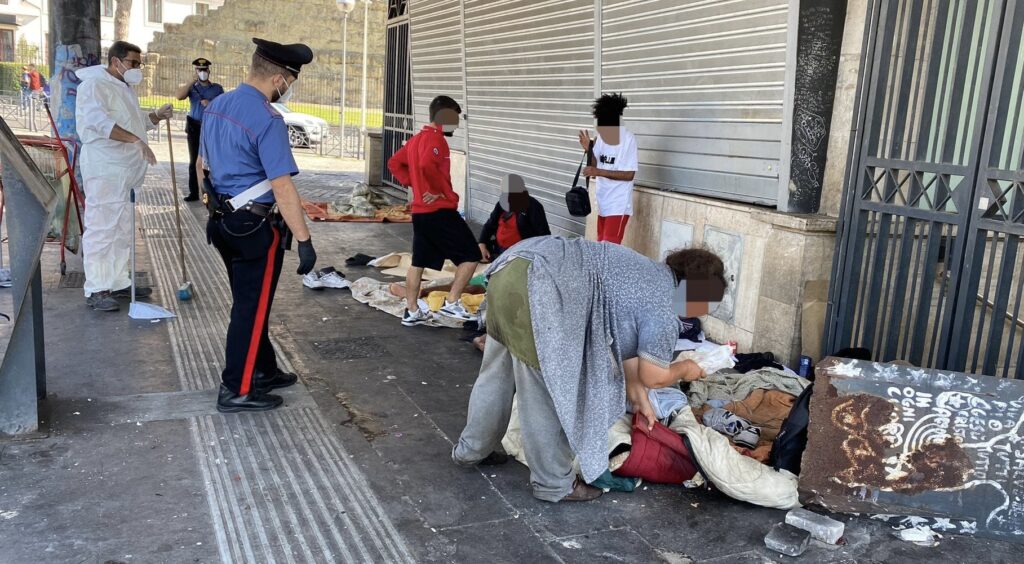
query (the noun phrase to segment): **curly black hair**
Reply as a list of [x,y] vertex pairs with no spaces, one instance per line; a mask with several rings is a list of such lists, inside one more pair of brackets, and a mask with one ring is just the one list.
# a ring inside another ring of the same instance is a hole
[[628,100],[620,93],[603,94],[600,98],[596,99],[592,107],[593,116],[600,121],[605,119],[613,121],[617,121],[620,116],[622,116],[623,112],[628,105]]

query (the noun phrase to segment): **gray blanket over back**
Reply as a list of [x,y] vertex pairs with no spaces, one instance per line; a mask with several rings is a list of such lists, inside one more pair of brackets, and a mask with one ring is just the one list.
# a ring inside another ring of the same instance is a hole
[[489,277],[515,256],[532,261],[528,276],[530,310],[541,372],[570,445],[577,455],[584,480],[590,484],[608,469],[608,430],[625,411],[625,388],[621,357],[613,339],[613,314],[602,288],[600,273],[606,268],[605,245],[582,245],[577,242],[559,237],[540,237],[524,240],[500,256],[486,272]]

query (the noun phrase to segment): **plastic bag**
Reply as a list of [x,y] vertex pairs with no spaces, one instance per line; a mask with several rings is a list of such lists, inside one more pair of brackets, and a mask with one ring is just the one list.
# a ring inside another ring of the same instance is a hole
[[673,362],[680,362],[684,360],[691,360],[695,362],[704,370],[706,374],[711,374],[720,370],[732,368],[736,365],[732,353],[732,348],[728,345],[721,345],[706,350],[696,351],[684,351],[679,354]]

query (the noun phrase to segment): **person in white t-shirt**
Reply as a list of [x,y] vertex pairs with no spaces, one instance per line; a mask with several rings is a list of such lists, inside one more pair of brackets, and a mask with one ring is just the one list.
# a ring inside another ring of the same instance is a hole
[[[597,121],[597,135],[588,165],[583,171],[584,176],[596,178],[597,190],[596,194],[598,209],[598,240],[621,244],[627,223],[632,213],[632,196],[634,185],[633,181],[638,167],[638,151],[635,137],[628,129],[620,125],[621,116],[627,105],[627,99],[620,94],[603,94],[593,105],[593,114]],[[591,143],[590,133],[582,129],[579,133],[579,143],[586,151]]]

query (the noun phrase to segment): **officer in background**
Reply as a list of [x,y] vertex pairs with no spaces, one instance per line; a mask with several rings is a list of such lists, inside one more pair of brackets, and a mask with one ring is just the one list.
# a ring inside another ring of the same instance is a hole
[[210,80],[210,70],[211,62],[207,59],[200,57],[192,62],[195,73],[193,80],[179,87],[175,97],[179,100],[189,99],[190,105],[190,111],[186,118],[186,132],[190,158],[188,194],[183,200],[190,202],[199,201],[199,185],[196,164],[198,156],[203,111],[215,98],[224,93],[223,86]]
[[313,270],[316,258],[299,196],[291,178],[299,172],[289,145],[287,128],[281,115],[271,106],[271,102],[285,102],[291,96],[302,65],[310,63],[314,53],[304,44],[285,45],[254,38],[256,48],[248,77],[238,88],[217,98],[204,111],[198,172],[204,179],[204,198],[211,213],[207,234],[225,262],[232,291],[233,301],[226,342],[226,360],[217,406],[220,412],[261,411],[278,407],[284,400],[269,391],[295,384],[297,376],[280,371],[268,335],[267,324],[280,273],[283,253],[292,235],[298,244],[299,266],[297,271],[300,276]]

